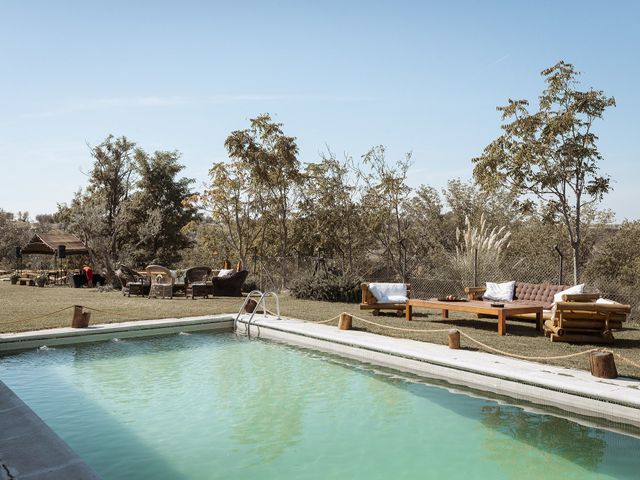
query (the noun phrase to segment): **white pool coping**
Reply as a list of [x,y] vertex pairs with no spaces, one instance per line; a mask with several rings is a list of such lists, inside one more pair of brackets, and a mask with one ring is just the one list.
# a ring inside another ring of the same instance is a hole
[[172,334],[182,332],[221,330],[228,330],[232,328],[235,316],[227,314],[189,317],[131,321],[118,323],[100,324],[92,325],[87,328],[75,328],[67,327],[25,332],[0,334],[0,354],[48,346],[58,346],[103,341],[109,340],[113,338],[131,338]]
[[[251,323],[251,336],[271,339],[331,353],[382,366],[423,376],[445,380],[449,383],[557,408],[576,414],[628,425],[640,428],[640,381],[631,378],[603,379],[594,377],[587,371],[548,365],[475,351],[450,349],[446,346],[352,330],[340,330],[336,327],[288,318],[279,319],[255,315]],[[239,330],[246,329],[246,323],[249,317],[245,315],[239,319]]]

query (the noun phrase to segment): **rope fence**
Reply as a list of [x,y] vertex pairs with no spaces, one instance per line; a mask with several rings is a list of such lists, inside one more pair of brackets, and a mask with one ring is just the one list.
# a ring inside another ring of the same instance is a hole
[[[442,333],[456,330],[466,339],[485,350],[509,357],[524,360],[537,360],[542,361],[559,360],[571,358],[589,354],[593,352],[603,352],[610,353],[624,362],[640,370],[640,364],[611,349],[593,348],[582,351],[569,354],[548,356],[528,356],[513,353],[493,347],[475,338],[464,331],[459,329],[444,328],[438,329],[420,329],[399,327],[378,323],[347,312],[343,312],[333,317],[321,321],[305,320],[307,323],[325,324],[333,322],[337,320],[344,314],[351,316],[351,318],[370,325],[376,326],[383,329],[413,333]],[[8,325],[29,322],[57,314],[75,307],[75,305],[70,305],[27,320],[23,319],[0,323],[0,325]],[[114,311],[108,311],[88,306],[82,308],[104,314],[117,316],[125,319],[134,320],[127,316]],[[271,315],[276,316],[272,311],[264,310]]]
[[461,335],[473,343],[486,350],[509,357],[524,360],[541,360],[545,361],[565,359],[589,354],[593,352],[601,352],[610,353],[621,360],[639,369],[640,371],[640,364],[610,349],[598,348],[593,348],[582,351],[564,355],[542,356],[526,356],[513,353],[490,346],[476,339],[467,333],[459,329],[414,329],[391,326],[371,321],[347,312],[342,312],[341,314],[328,320],[320,321],[314,321],[311,323],[328,323],[335,320],[344,314],[351,316],[354,319],[369,324],[389,330],[402,331],[414,333],[439,333],[448,332],[452,330],[458,331]]

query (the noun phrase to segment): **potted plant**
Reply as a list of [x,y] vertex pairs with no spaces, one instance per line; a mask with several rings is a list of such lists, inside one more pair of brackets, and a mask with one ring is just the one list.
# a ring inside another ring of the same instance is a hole
[[16,285],[20,277],[17,272],[13,272],[10,277],[10,281],[11,285]]
[[48,280],[48,275],[44,273],[42,273],[38,275],[35,280],[38,287],[44,287]]

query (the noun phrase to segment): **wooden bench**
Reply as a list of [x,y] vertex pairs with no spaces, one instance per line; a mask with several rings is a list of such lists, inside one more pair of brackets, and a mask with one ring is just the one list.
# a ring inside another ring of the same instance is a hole
[[21,285],[35,286],[35,279],[30,277],[22,277],[18,279],[18,284]]
[[[373,293],[369,289],[369,283],[361,283],[362,296],[362,300],[359,308],[362,310],[373,310],[372,315],[379,315],[381,310],[396,310],[397,316],[403,316],[406,307],[406,303],[380,303]],[[411,288],[410,284],[405,284],[407,291],[407,298],[410,298]]]
[[553,342],[613,343],[614,339],[612,329],[620,329],[631,309],[630,305],[615,303],[595,303],[600,294],[567,294],[562,296],[562,302],[558,302],[552,310],[552,317],[544,323],[545,334]]

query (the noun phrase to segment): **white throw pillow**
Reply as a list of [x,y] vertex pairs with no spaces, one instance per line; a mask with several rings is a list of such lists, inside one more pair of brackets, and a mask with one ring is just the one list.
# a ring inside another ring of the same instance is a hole
[[498,283],[486,282],[486,290],[483,296],[483,300],[501,301],[505,301],[509,302],[513,301],[515,286],[516,281],[509,281],[511,282]]
[[218,277],[222,277],[231,275],[233,273],[233,269],[221,269],[218,274]]
[[554,296],[554,303],[562,302],[562,296],[566,294],[582,294],[584,291],[584,284],[579,284],[557,293]]

